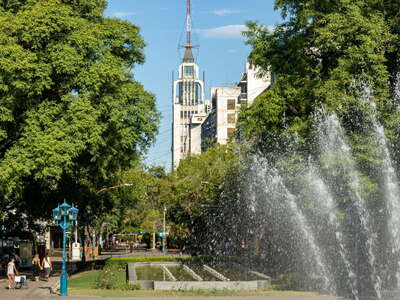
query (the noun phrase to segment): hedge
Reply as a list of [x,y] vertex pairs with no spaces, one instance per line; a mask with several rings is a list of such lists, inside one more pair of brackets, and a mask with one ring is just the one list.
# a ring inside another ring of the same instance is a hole
[[144,257],[114,257],[106,259],[106,263],[117,264],[124,264],[140,262],[177,262],[200,263],[210,263],[214,261],[222,263],[245,263],[244,259],[239,257],[228,256],[224,257],[202,256],[197,256],[193,257],[187,256],[158,256],[160,257],[154,256],[148,256]]
[[140,262],[184,262],[192,260],[192,257],[173,257],[163,256],[157,257],[150,256],[146,257],[116,257],[108,258],[105,263],[116,264],[124,264]]

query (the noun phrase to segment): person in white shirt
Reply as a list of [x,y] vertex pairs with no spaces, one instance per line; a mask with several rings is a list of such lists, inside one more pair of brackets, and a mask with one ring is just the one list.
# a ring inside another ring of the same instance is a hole
[[52,263],[49,256],[48,257],[48,253],[46,253],[46,254],[42,261],[41,268],[43,271],[44,269],[44,276],[46,281],[48,281],[50,274],[52,270]]
[[12,289],[14,287],[15,281],[15,275],[18,274],[15,263],[15,258],[13,257],[11,257],[10,261],[7,266],[8,287],[10,289]]

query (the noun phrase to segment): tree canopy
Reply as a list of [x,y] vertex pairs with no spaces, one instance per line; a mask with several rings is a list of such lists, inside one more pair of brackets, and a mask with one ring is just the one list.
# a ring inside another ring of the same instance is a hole
[[121,208],[118,217],[120,219],[119,230],[123,232],[136,231],[163,231],[163,213],[166,208],[166,222],[170,245],[182,247],[184,243],[191,240],[193,246],[201,246],[205,238],[205,234],[211,223],[209,221],[212,215],[218,214],[222,211],[221,196],[230,183],[230,178],[236,173],[238,156],[234,145],[216,145],[200,155],[191,155],[182,160],[177,170],[168,174],[162,167],[137,167],[123,172],[119,177],[124,186],[120,188],[111,190],[109,192]]
[[139,28],[131,23],[117,19],[104,17],[106,0],[0,0],[0,197],[7,205],[42,216],[55,201],[59,201],[64,197],[85,209],[88,204],[92,212],[103,207],[101,203],[107,204],[109,197],[96,195],[96,191],[117,181],[115,172],[133,167],[154,140],[160,116],[155,107],[155,97],[136,81],[132,72],[135,65],[143,63],[145,43],[139,33]]
[[[255,100],[253,105],[242,112],[239,119],[240,133],[256,150],[261,158],[268,162],[263,168],[259,160],[254,164],[261,169],[260,173],[281,181],[284,190],[279,190],[275,196],[267,194],[273,190],[254,180],[248,184],[257,190],[256,196],[263,206],[281,202],[279,197],[293,195],[300,212],[304,214],[311,227],[319,244],[324,246],[326,234],[320,225],[324,214],[317,204],[325,202],[327,197],[321,194],[315,198],[308,194],[316,180],[304,181],[306,172],[316,172],[335,202],[335,214],[347,240],[357,240],[350,235],[358,235],[362,230],[359,221],[365,214],[369,214],[371,231],[375,236],[374,245],[377,258],[376,268],[384,283],[390,285],[391,269],[394,261],[398,261],[398,253],[390,253],[391,242],[388,233],[391,217],[397,213],[395,208],[389,205],[387,188],[388,180],[385,162],[390,162],[393,179],[400,168],[400,155],[398,148],[400,141],[400,114],[398,92],[400,73],[399,14],[400,2],[392,0],[333,0],[319,1],[297,0],[275,0],[275,7],[281,11],[284,21],[272,30],[265,25],[254,22],[248,22],[247,44],[251,46],[250,62],[266,72],[273,72],[274,84]],[[263,215],[262,207],[254,215],[261,220],[261,226],[270,230],[268,239],[279,248],[268,248],[269,259],[278,267],[284,265],[287,259],[280,257],[280,253],[288,254],[291,250],[280,251],[279,247],[289,248],[281,238],[285,236],[279,220],[274,219],[279,213],[279,208],[275,207]],[[364,241],[357,246],[345,244],[349,251],[352,265],[359,265],[360,258],[359,254],[367,248]],[[356,266],[357,280],[366,281],[364,274],[372,275],[375,271],[358,270]],[[358,201],[354,195],[356,189],[368,211],[364,213],[357,205]],[[287,264],[285,272],[291,272],[296,268]],[[358,180],[356,188],[351,175]],[[245,190],[241,198],[247,200]],[[332,131],[325,130],[328,123]],[[339,131],[340,138],[333,140]],[[297,252],[292,258],[299,257]]]
[[399,70],[398,61],[400,57],[399,36],[399,17],[397,13],[400,8],[399,1],[383,1],[365,0],[349,1],[345,0],[323,1],[309,1],[277,0],[274,6],[281,11],[285,21],[270,31],[263,25],[253,22],[248,23],[249,30],[245,34],[248,38],[247,43],[252,46],[250,61],[264,70],[276,74],[274,85],[269,91],[259,97],[255,102],[240,118],[246,136],[255,140],[264,141],[283,132],[300,134],[303,138],[309,135],[314,112],[323,106],[340,114],[345,114],[354,108],[355,86],[361,82],[373,87],[374,97],[382,120],[389,124],[394,118],[387,118],[393,111],[394,107],[390,97],[390,87],[393,87]]

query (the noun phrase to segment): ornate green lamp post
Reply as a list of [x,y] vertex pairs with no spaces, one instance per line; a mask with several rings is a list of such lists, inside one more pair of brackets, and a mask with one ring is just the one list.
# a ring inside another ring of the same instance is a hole
[[63,243],[62,266],[62,271],[60,279],[60,296],[67,296],[67,271],[66,262],[67,258],[66,249],[66,232],[68,228],[72,226],[74,222],[77,218],[79,210],[73,206],[71,207],[64,199],[64,203],[63,203],[53,210],[53,216],[55,221],[57,225],[61,227],[63,231]]

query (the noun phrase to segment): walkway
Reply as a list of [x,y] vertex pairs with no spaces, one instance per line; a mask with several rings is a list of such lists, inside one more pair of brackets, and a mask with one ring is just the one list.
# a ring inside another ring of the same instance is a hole
[[50,289],[56,287],[58,283],[59,279],[58,277],[51,277],[48,282],[42,281],[36,282],[28,280],[28,289],[14,289],[10,290],[6,289],[7,285],[7,280],[0,280],[0,300],[9,300],[32,299],[44,299],[50,297]]
[[[285,296],[277,297],[279,296],[263,297],[246,297],[242,296],[238,297],[229,297],[231,296],[223,297],[146,297],[124,298],[104,298],[84,296],[70,296],[68,297],[62,297],[62,300],[91,300],[95,299],[114,300],[339,300],[339,298],[326,296]],[[19,290],[17,291],[7,291],[7,293],[0,292],[0,300],[60,300],[60,296],[47,294],[36,295],[32,294],[24,294],[20,292],[23,292]]]
[[[201,297],[195,296],[197,297],[146,297],[124,298],[102,298],[105,300],[165,300],[342,300],[341,298],[326,296],[267,296],[234,296],[212,297],[213,296],[207,297]],[[92,300],[95,298],[93,297],[75,296],[77,297],[66,297],[66,299],[75,300]]]

